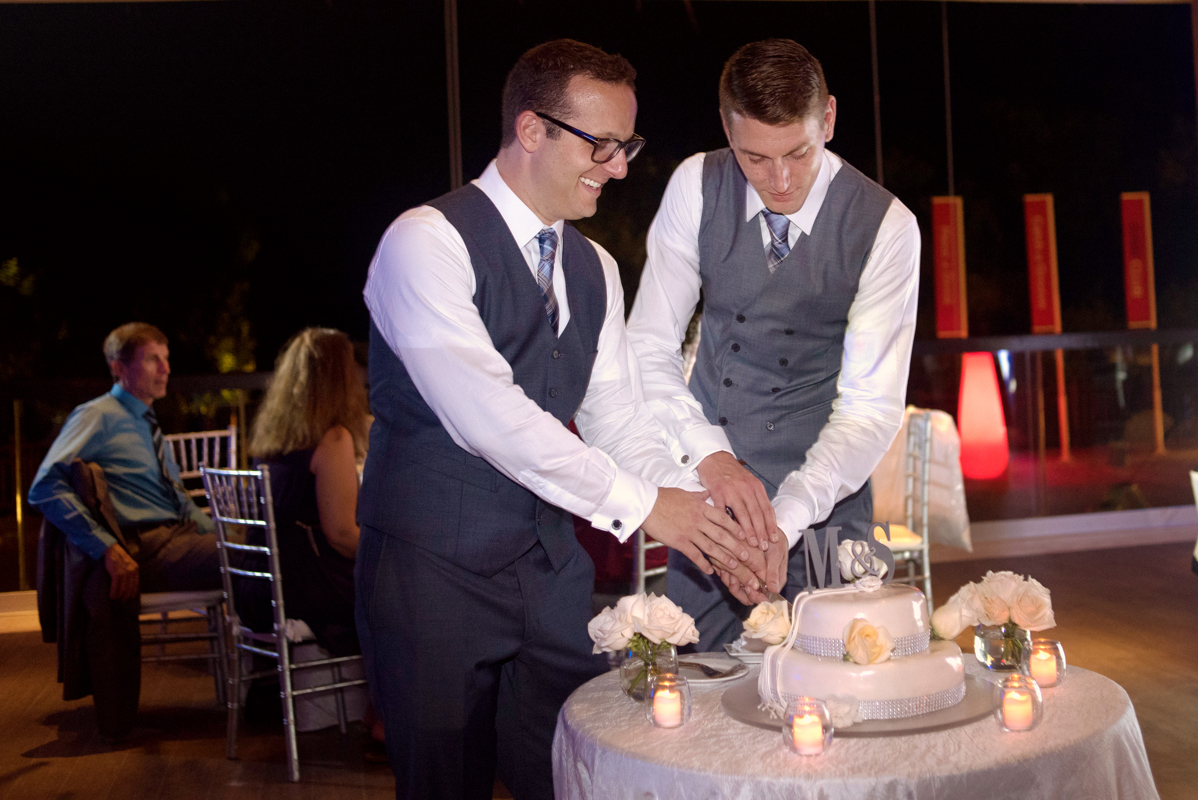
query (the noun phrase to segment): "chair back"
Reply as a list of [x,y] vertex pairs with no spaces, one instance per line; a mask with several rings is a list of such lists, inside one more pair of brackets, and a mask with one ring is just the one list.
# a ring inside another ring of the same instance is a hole
[[[269,476],[269,468],[265,465],[255,470],[215,469],[201,463],[200,470],[215,525],[223,587],[231,601],[230,618],[243,635],[280,642],[285,634],[285,618],[277,534]],[[274,615],[273,635],[253,634],[241,627],[233,577],[270,581]],[[230,541],[230,528],[245,528],[246,544]],[[261,531],[264,544],[250,544],[254,531]],[[230,558],[231,553],[241,553],[242,557]]]
[[195,485],[195,481],[201,478],[201,466],[219,469],[237,469],[237,425],[231,424],[228,428],[221,430],[168,434],[163,437],[170,447],[175,461],[179,467],[181,480],[188,495],[194,500],[204,496],[206,491],[204,485]]

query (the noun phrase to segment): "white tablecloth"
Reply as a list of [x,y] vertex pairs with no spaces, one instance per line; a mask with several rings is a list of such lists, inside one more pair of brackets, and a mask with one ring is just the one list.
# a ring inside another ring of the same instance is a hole
[[[826,800],[952,799],[1133,800],[1158,800],[1134,709],[1122,687],[1099,674],[1072,667],[1065,683],[1045,691],[1044,717],[1031,733],[1001,733],[993,716],[948,731],[900,736],[836,738],[827,752],[817,757],[800,757],[786,750],[780,733],[746,725],[726,716],[719,702],[729,683],[695,689],[693,718],[681,729],[657,729],[645,718],[642,706],[622,696],[615,672],[600,676],[576,690],[560,711],[553,746],[554,780],[557,800],[761,800],[803,798]],[[970,672],[987,672],[967,657]]]

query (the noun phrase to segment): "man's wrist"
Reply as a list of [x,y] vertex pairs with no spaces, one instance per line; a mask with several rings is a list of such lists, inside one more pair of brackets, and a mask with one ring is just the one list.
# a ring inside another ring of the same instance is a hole
[[788,549],[793,549],[799,540],[801,531],[810,526],[812,517],[811,513],[802,502],[792,497],[779,495],[775,497],[772,504],[774,508],[778,527],[785,536],[788,544]]

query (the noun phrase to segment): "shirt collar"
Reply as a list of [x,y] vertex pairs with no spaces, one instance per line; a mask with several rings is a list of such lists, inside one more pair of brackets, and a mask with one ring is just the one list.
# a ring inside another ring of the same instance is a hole
[[[819,211],[826,197],[830,182],[834,175],[834,168],[839,166],[832,160],[838,158],[825,148],[819,171],[803,206],[793,214],[787,215],[788,219],[806,234],[810,234]],[[750,220],[766,207],[756,190],[746,182],[746,220]]]
[[136,417],[141,418],[150,410],[150,407],[127,391],[118,383],[115,383],[109,393],[115,398],[132,414]]
[[523,248],[545,227],[552,227],[557,234],[560,243],[564,225],[563,220],[557,220],[551,226],[547,226],[524,203],[505,182],[498,170],[496,161],[492,160],[479,178],[473,181],[494,204],[507,225],[519,247]]

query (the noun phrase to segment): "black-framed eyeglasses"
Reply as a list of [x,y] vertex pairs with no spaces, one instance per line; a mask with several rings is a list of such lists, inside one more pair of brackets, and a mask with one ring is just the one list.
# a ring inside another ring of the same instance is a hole
[[642,137],[634,133],[632,138],[626,141],[610,138],[598,138],[568,125],[541,112],[534,112],[537,116],[550,123],[587,141],[593,146],[592,161],[600,164],[609,162],[613,159],[623,150],[625,154],[626,161],[631,162],[636,156],[644,145],[645,141]]

